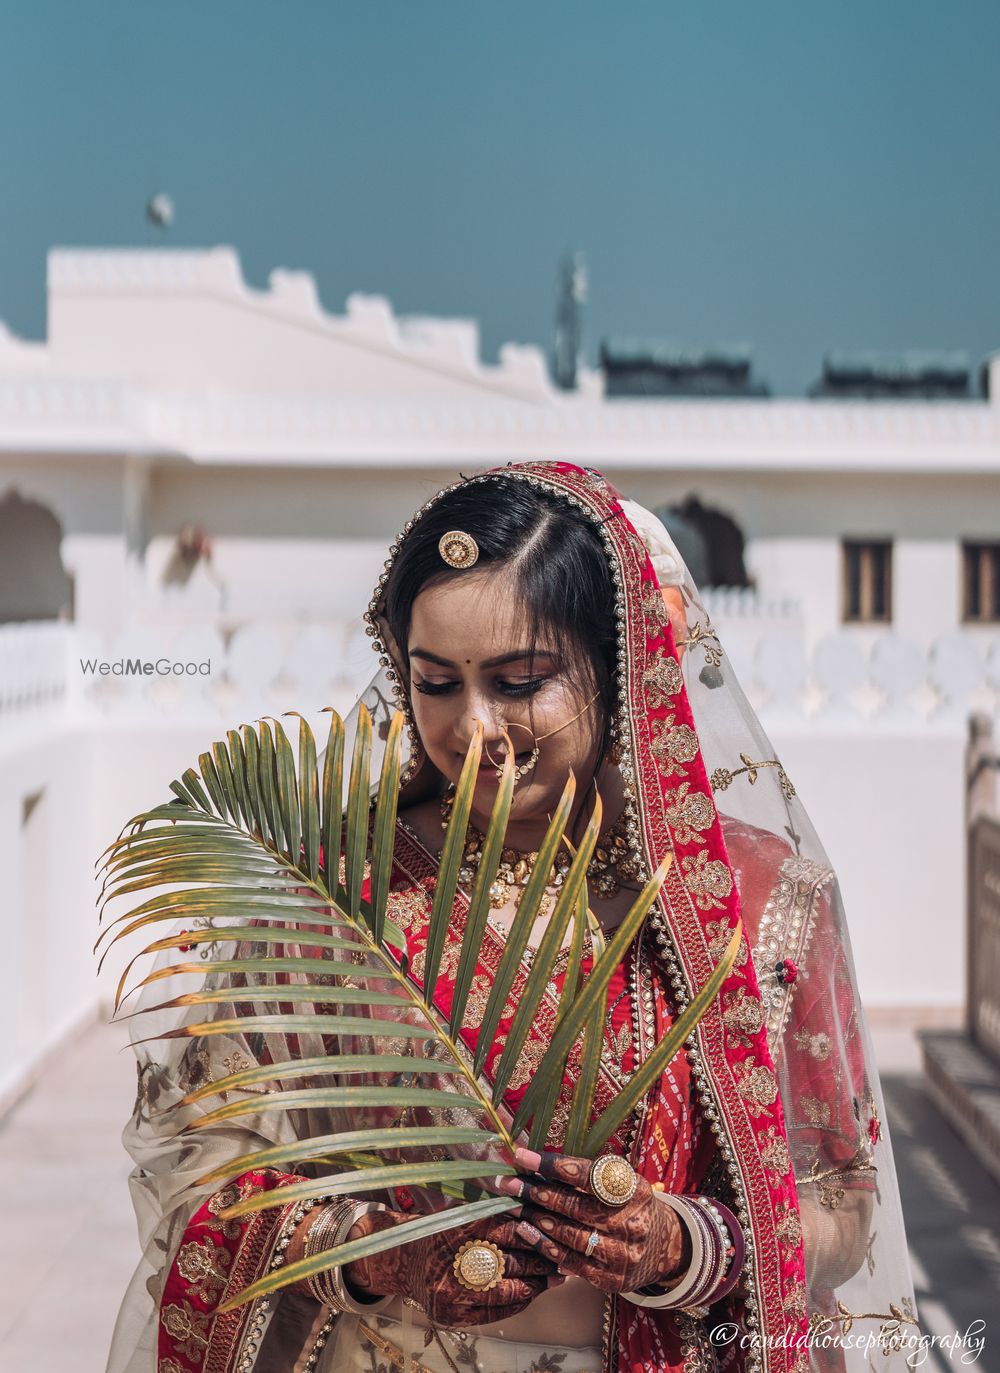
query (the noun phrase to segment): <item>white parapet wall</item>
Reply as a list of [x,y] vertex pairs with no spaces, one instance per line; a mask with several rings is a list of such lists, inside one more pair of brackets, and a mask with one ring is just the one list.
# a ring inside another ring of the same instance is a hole
[[[102,645],[67,624],[0,627],[0,857],[9,887],[1,921],[10,996],[0,999],[0,1104],[22,1090],[66,1034],[110,998],[122,961],[116,954],[99,983],[91,947],[96,934],[94,861],[128,818],[168,797],[168,784],[227,728],[265,714],[300,708],[322,738],[326,704],[345,711],[374,667],[369,645],[344,622],[281,630],[249,624],[227,643],[206,644],[202,629],[157,638],[162,662],[200,665],[212,654],[211,674],[127,675],[124,665],[145,655],[141,632]],[[873,1007],[956,1008],[964,997],[964,755],[967,712],[972,703],[998,710],[1000,651],[996,642],[976,663],[885,636],[867,651],[828,641],[809,656],[783,617],[786,607],[771,607],[755,637],[747,597],[714,598],[723,638],[838,872],[844,892],[862,996]],[[109,663],[108,674],[81,673],[80,661]]]

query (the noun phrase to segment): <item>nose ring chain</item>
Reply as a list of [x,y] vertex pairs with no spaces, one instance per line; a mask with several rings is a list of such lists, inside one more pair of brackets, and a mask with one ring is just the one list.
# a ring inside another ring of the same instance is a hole
[[[539,743],[560,732],[579,719],[588,711],[601,693],[595,692],[588,702],[572,717],[553,729],[540,736],[536,736],[529,726],[507,721],[501,722],[505,729],[516,728],[523,729],[532,736],[532,748],[529,758],[515,769],[514,779],[515,784],[536,766],[540,754]],[[498,764],[489,751],[488,745],[484,744],[483,748],[489,762],[495,769],[498,780],[502,777],[503,760]]]

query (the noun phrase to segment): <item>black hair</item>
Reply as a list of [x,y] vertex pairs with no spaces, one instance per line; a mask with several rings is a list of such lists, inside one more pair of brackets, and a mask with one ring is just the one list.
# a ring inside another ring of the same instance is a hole
[[468,481],[439,498],[416,522],[402,540],[383,591],[380,611],[407,669],[406,648],[414,600],[428,586],[471,574],[445,565],[438,547],[443,534],[457,529],[474,537],[480,553],[474,571],[493,566],[509,568],[527,611],[533,644],[544,634],[566,666],[582,658],[581,686],[598,692],[605,722],[601,753],[607,750],[615,707],[617,656],[614,583],[605,548],[595,522],[569,500],[519,479]]

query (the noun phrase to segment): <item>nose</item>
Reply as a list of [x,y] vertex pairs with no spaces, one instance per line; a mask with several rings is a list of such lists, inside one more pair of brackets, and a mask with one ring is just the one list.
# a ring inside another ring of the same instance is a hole
[[470,690],[464,696],[462,711],[455,723],[454,730],[456,743],[461,752],[466,752],[473,739],[477,725],[482,723],[483,731],[484,759],[487,749],[494,759],[499,759],[504,752],[503,732],[504,726],[499,704],[491,701],[479,693]]

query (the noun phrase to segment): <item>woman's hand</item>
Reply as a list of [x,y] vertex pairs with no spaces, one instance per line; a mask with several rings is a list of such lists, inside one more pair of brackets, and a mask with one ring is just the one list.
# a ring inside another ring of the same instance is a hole
[[[537,1252],[518,1234],[518,1221],[502,1217],[454,1229],[390,1249],[346,1266],[344,1276],[348,1286],[360,1294],[401,1296],[415,1302],[434,1324],[455,1327],[485,1324],[508,1318],[525,1309],[543,1291],[562,1282],[555,1264]],[[505,1275],[491,1290],[477,1293],[459,1284],[453,1266],[457,1250],[469,1239],[488,1240],[504,1251]],[[385,1211],[364,1215],[351,1230],[351,1240],[414,1219],[413,1213]]]
[[[498,1190],[521,1199],[524,1205],[516,1228],[520,1239],[564,1273],[580,1276],[602,1291],[611,1293],[630,1292],[652,1283],[665,1281],[686,1271],[690,1261],[690,1243],[685,1230],[672,1208],[657,1199],[649,1183],[640,1177],[633,1197],[621,1207],[609,1206],[596,1198],[589,1187],[591,1160],[518,1150],[514,1161],[534,1176],[527,1178],[505,1178],[497,1183]],[[599,1236],[595,1246],[591,1240],[588,1256],[588,1242],[593,1234]]]

